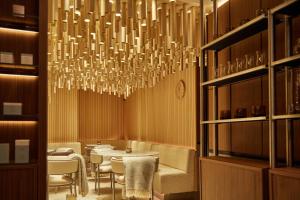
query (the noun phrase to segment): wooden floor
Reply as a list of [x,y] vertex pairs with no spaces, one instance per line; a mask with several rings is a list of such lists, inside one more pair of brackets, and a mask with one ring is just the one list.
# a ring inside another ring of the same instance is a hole
[[[101,194],[99,195],[95,192],[93,179],[90,178],[89,181],[89,192],[87,196],[83,197],[80,195],[78,195],[77,200],[112,200],[112,191],[110,187],[110,183],[109,180],[101,180],[104,182],[101,182]],[[67,194],[70,194],[70,192],[69,188],[65,187],[67,188],[59,188],[56,192],[55,188],[49,188],[49,200],[65,200]],[[116,200],[120,200],[122,195],[122,189],[120,185],[116,184],[117,189],[116,192]]]

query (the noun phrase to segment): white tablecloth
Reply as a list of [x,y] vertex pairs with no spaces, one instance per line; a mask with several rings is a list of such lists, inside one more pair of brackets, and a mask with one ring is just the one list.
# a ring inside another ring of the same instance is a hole
[[94,149],[90,152],[96,154],[101,155],[106,158],[117,157],[139,157],[150,156],[154,156],[158,157],[159,155],[159,153],[157,152],[136,152],[126,153],[126,151],[118,150],[106,150],[98,149]]

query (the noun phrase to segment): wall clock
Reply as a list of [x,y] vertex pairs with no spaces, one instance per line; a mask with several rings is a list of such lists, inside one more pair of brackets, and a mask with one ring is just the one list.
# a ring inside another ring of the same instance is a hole
[[175,90],[176,96],[179,100],[180,99],[184,98],[186,90],[186,86],[184,81],[182,80],[180,80],[177,84]]

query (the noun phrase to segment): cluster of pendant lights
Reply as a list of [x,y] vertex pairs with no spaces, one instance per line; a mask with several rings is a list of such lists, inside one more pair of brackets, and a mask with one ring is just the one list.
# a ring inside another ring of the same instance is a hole
[[195,65],[196,59],[200,52],[199,29],[199,7],[195,7],[172,0],[163,2],[158,0],[53,0],[49,2],[49,50],[48,54],[49,76],[49,85],[54,92],[59,88],[90,90],[101,93],[106,92],[126,98],[135,90],[139,88],[152,87],[168,75]]

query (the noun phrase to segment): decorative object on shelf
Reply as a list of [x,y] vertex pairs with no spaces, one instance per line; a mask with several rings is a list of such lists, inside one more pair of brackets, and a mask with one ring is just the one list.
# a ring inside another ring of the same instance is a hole
[[25,16],[25,7],[24,5],[14,4],[12,6],[13,16],[17,17],[21,17],[24,18]]
[[220,75],[219,71],[220,72],[218,67],[217,67],[215,68],[214,69],[214,78],[217,78],[215,79],[219,78],[219,73]]
[[294,55],[300,54],[300,38],[298,38],[294,47],[293,52]]
[[220,119],[230,119],[231,117],[231,111],[229,110],[221,110],[220,117]]
[[296,113],[300,113],[300,69],[298,68],[296,69],[295,70],[295,74],[296,78],[295,83],[295,96],[294,111]]
[[267,9],[261,8],[262,9],[257,9],[256,12],[256,16],[261,16],[259,15],[265,14],[266,16],[267,12]]
[[48,55],[49,83],[54,92],[59,88],[90,90],[101,93],[106,92],[110,94],[127,97],[135,90],[139,88],[153,87],[168,75],[195,65],[197,56],[200,56],[200,39],[196,36],[200,35],[200,20],[199,7],[193,6],[186,3],[180,5],[174,0],[162,3],[155,0],[132,0],[128,1],[114,0],[75,1],[71,0],[60,1],[52,0],[49,6],[49,50]]
[[9,143],[0,143],[0,164],[10,163],[9,162]]
[[235,114],[235,118],[242,118],[247,117],[247,109],[245,108],[237,108]]
[[245,58],[245,68],[243,69],[249,69],[253,67],[254,67],[254,56],[252,55],[247,55],[246,53]]
[[3,105],[3,115],[22,115],[22,105],[24,104],[20,103],[4,102]]
[[15,163],[29,163],[29,152],[30,140],[15,140]]
[[251,116],[253,117],[266,116],[266,107],[263,105],[252,105],[251,108]]
[[260,66],[265,64],[266,62],[266,58],[265,53],[260,51],[256,51],[256,66]]
[[33,54],[29,54],[21,53],[21,65],[33,65]]
[[186,88],[185,82],[182,80],[181,80],[177,83],[176,88],[176,89],[175,93],[177,98],[180,99],[181,99],[185,96]]
[[250,19],[246,18],[245,19],[241,19],[239,26],[240,24],[240,26],[250,21]]
[[9,64],[14,64],[14,54],[11,52],[0,52],[0,63]]

